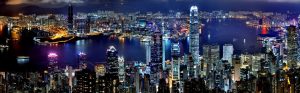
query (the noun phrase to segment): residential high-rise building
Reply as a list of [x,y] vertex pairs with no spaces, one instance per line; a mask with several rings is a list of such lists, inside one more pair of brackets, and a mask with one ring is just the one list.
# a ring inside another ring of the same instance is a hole
[[[199,53],[199,27],[198,29],[199,25],[198,8],[197,6],[192,6],[190,9],[190,29],[189,40],[190,38],[189,47],[189,52],[191,53],[192,57],[193,60],[192,60],[196,68],[195,70],[194,68],[196,74],[197,72],[197,68],[199,69],[200,66],[197,66],[200,64]],[[198,77],[196,76],[198,75],[194,76],[194,77]]]

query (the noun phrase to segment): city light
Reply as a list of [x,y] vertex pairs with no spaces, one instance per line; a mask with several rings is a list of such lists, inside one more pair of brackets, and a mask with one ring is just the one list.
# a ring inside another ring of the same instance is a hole
[[49,58],[53,58],[59,56],[55,53],[49,53],[48,56]]
[[86,53],[82,52],[78,52],[80,53],[77,55],[82,56],[86,56]]
[[81,0],[0,0],[0,93],[127,93],[300,93],[300,24],[300,14],[299,10],[300,2],[295,0],[187,0]]

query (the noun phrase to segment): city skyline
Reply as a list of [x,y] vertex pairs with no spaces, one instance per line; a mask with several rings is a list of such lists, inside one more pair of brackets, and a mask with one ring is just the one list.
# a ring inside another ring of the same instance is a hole
[[297,9],[300,4],[300,0],[183,0],[6,0],[0,2],[0,29],[0,93],[300,93],[300,88],[300,13]]
[[[276,12],[280,12],[285,13],[288,11],[292,13],[299,13],[298,9],[300,4],[300,1],[296,0],[186,0],[188,1],[182,0],[124,0],[114,0],[110,1],[106,0],[72,0],[75,9],[74,12],[94,12],[98,10],[107,10],[121,12],[128,12],[141,11],[145,12],[149,11],[156,12],[160,11],[162,12],[166,12],[170,10],[174,10],[178,11],[187,12],[189,7],[193,5],[197,5],[200,11],[211,11],[216,10],[233,11],[237,11],[241,10],[246,11],[257,11]],[[43,14],[52,13],[56,14],[57,13],[64,14],[68,13],[65,10],[68,5],[69,0],[57,0],[57,2],[50,0],[33,1],[29,0],[5,0],[0,2],[1,7],[0,14],[5,15],[15,16],[20,13],[29,14]]]

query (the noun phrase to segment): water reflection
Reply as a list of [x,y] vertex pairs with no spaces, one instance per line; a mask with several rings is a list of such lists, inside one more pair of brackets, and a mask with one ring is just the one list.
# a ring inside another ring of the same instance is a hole
[[[58,60],[61,65],[76,65],[78,61],[78,52],[85,52],[87,55],[87,60],[92,63],[97,62],[105,62],[106,58],[106,49],[110,46],[115,46],[118,51],[118,55],[125,57],[125,61],[141,61],[146,62],[146,46],[140,43],[140,41],[138,38],[128,37],[118,37],[115,35],[110,36],[103,36],[91,38],[92,39],[78,40],[73,42],[69,42],[64,44],[44,45],[32,44],[20,44],[16,42],[12,44],[12,50],[14,54],[10,54],[11,58],[19,55],[30,56],[30,64],[36,66],[39,68],[44,68],[48,65],[47,56],[48,52],[55,52],[59,55]],[[226,43],[230,43],[234,45],[235,50],[241,50],[247,48],[252,48],[247,51],[255,52],[259,50],[257,45],[256,36],[256,30],[240,24],[240,21],[233,21],[227,20],[220,22],[211,20],[210,23],[203,23],[206,24],[202,31],[200,43],[200,55],[201,53],[203,44],[218,44],[222,45]],[[164,40],[165,46],[166,56],[166,60],[170,59],[171,55],[171,46],[171,40]],[[188,49],[188,41],[182,41],[182,49],[185,54]],[[246,45],[244,47],[243,39],[247,40],[246,41]],[[0,63],[0,65],[7,65],[6,63]],[[13,64],[11,67],[7,66],[7,68],[14,68]],[[208,41],[208,34],[210,34],[210,38]],[[14,61],[10,61],[8,62],[14,63]],[[1,55],[5,53],[0,53]]]

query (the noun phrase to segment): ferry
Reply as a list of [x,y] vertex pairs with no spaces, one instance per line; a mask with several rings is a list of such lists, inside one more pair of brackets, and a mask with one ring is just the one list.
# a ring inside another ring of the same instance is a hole
[[17,56],[16,60],[17,58],[17,63],[20,64],[25,64],[29,62],[30,57],[28,56]]

